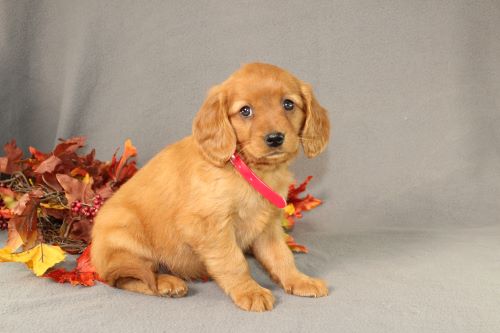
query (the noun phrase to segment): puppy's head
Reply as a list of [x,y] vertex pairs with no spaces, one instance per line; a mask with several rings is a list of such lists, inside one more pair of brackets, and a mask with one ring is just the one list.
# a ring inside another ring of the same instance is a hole
[[329,123],[326,110],[320,106],[313,94],[310,85],[304,83],[289,73],[273,65],[254,63],[242,67],[221,84],[211,89],[193,123],[193,135],[206,159],[219,166],[224,165],[235,151],[239,152],[246,162],[255,166],[274,165],[287,162],[296,156],[300,143],[308,157],[313,157],[324,151],[329,137]]

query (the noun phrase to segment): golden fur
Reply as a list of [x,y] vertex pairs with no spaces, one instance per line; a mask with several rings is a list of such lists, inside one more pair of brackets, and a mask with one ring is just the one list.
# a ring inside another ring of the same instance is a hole
[[[324,150],[329,136],[329,124],[326,111],[318,104],[309,86],[282,69],[271,65],[254,63],[244,66],[221,84],[211,89],[206,100],[193,121],[193,135],[165,148],[142,168],[105,203],[95,220],[93,235],[92,261],[99,275],[110,284],[120,288],[146,294],[176,297],[187,294],[186,280],[212,277],[241,309],[253,311],[271,310],[274,302],[273,294],[252,279],[244,253],[251,252],[265,268],[273,279],[290,294],[316,297],[327,295],[328,289],[323,281],[309,277],[297,270],[293,256],[286,244],[280,222],[281,211],[266,200],[237,173],[228,161],[235,149],[260,178],[284,197],[293,178],[287,167],[297,154],[301,143],[307,156],[313,157]],[[285,134],[284,144],[277,148],[268,147],[263,138],[267,133],[278,131]],[[254,112],[253,117],[243,118],[239,111],[245,105],[251,106]],[[296,106],[292,111],[285,111],[282,105],[284,98],[292,100]],[[169,274],[158,274],[160,266],[167,268]]]

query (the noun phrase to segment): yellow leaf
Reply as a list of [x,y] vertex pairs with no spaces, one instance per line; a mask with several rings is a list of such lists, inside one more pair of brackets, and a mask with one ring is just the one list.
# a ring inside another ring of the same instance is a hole
[[65,253],[59,246],[55,246],[44,244],[40,244],[29,250],[18,253],[12,253],[13,249],[6,247],[0,250],[0,262],[19,262],[24,263],[38,276],[44,275],[45,271],[65,259]]
[[285,208],[284,206],[284,211],[289,215],[290,215],[294,214],[295,210],[295,209],[293,204],[288,204]]
[[40,206],[47,208],[62,210],[67,209],[64,206],[58,203],[40,203]]
[[90,173],[86,173],[86,174],[82,180],[83,185],[84,184],[88,184],[91,183],[92,179],[89,174]]
[[3,199],[4,202],[6,207],[9,209],[13,209],[17,204],[17,202],[14,197],[8,196],[4,196]]

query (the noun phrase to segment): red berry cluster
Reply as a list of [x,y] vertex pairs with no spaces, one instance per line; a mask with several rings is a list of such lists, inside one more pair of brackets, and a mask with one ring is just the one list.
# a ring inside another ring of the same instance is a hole
[[3,217],[0,216],[0,230],[4,230],[8,229],[8,220]]
[[[2,216],[0,216],[0,230],[6,230],[8,227],[8,220],[6,219]],[[5,204],[2,197],[0,197],[0,208],[2,208]]]
[[104,201],[102,197],[100,195],[96,195],[93,200],[91,204],[87,204],[82,202],[79,200],[74,201],[71,205],[71,210],[74,214],[78,215],[82,215],[89,218],[93,219],[102,205]]

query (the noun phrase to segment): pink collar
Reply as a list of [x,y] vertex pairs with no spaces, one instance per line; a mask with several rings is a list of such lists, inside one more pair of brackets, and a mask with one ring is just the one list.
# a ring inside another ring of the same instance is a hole
[[284,198],[274,191],[257,176],[244,162],[236,152],[231,156],[230,161],[238,172],[239,172],[248,183],[260,193],[269,201],[274,205],[279,208],[284,208],[287,204]]

